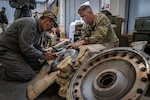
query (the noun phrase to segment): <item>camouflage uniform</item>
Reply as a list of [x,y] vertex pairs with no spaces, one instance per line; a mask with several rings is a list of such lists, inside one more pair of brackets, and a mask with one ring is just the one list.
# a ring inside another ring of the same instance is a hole
[[106,48],[117,47],[119,46],[119,40],[114,31],[112,27],[111,28],[111,23],[109,19],[103,14],[101,13],[96,13],[95,16],[94,22],[92,26],[91,26],[88,24],[84,24],[82,28],[81,36],[80,40],[85,39],[87,42],[87,44],[94,44],[98,43],[102,44],[106,46]]

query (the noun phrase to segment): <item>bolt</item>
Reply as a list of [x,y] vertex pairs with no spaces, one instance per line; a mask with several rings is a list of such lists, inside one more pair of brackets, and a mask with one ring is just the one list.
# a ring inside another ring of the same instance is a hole
[[74,100],[79,100],[79,97],[75,97]]
[[82,78],[82,75],[79,75],[78,78]]
[[140,64],[142,62],[139,60],[135,62],[138,64]]
[[90,66],[93,66],[93,63],[89,63]]
[[96,61],[100,61],[100,58],[97,58]]
[[147,68],[143,67],[141,69],[142,72],[146,71],[146,69]]
[[84,72],[88,71],[86,70],[88,69],[83,69]]
[[115,52],[114,51],[113,56],[117,56],[117,52]]
[[137,93],[138,93],[142,94],[143,92],[143,90],[141,89],[137,89]]
[[134,58],[133,54],[131,57],[130,55],[130,59],[133,59]]
[[148,79],[144,77],[140,80],[143,82],[146,82],[147,80]]

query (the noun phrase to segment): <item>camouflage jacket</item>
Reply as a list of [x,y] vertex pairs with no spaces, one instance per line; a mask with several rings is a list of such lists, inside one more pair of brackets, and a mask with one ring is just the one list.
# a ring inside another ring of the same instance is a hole
[[88,43],[89,44],[95,44],[100,43],[105,45],[109,45],[110,46],[115,47],[119,46],[119,40],[114,31],[112,27],[111,28],[111,23],[110,21],[104,14],[100,13],[96,13],[95,16],[94,22],[92,26],[91,26],[88,24],[84,24],[82,28],[81,36],[80,40],[85,39]]

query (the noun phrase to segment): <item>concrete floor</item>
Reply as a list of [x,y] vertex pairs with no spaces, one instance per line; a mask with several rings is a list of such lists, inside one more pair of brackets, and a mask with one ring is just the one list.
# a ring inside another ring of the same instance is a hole
[[[26,86],[30,83],[28,82],[21,82],[9,81],[3,80],[0,76],[0,100],[28,100],[26,94]],[[49,86],[50,87],[46,90],[37,98],[34,100],[67,100],[61,97],[57,94],[59,87],[57,84],[51,84],[53,85]]]

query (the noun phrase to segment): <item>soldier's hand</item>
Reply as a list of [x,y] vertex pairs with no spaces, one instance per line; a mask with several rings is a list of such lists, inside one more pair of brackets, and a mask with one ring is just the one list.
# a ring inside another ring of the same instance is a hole
[[28,3],[24,3],[24,7],[30,7],[30,4]]
[[72,44],[68,44],[66,47],[66,49],[68,49],[72,47]]
[[49,51],[45,53],[45,57],[44,57],[46,61],[51,60],[55,60],[57,58],[56,54],[50,51]]
[[76,49],[78,49],[79,46],[86,45],[87,44],[85,40],[81,40],[77,42],[72,45],[71,48]]
[[18,7],[21,9],[24,5],[25,4],[21,5]]

